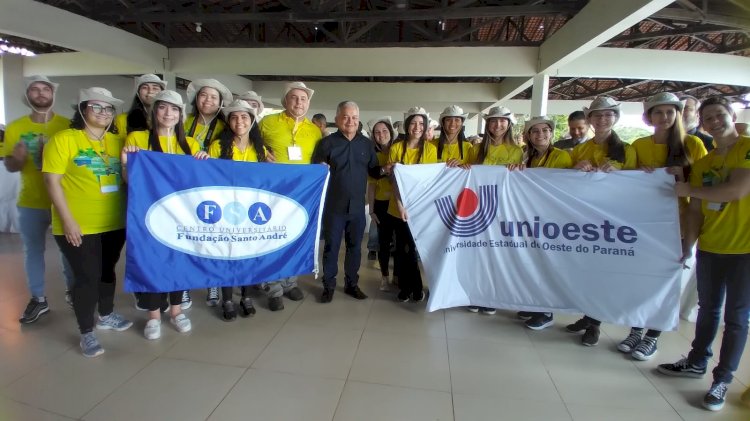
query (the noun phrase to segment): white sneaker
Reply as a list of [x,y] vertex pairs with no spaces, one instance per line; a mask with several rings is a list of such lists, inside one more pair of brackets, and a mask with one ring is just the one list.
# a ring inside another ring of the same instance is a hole
[[155,340],[161,338],[161,320],[157,319],[150,319],[146,324],[144,331],[144,335],[146,339],[151,340]]
[[387,276],[383,276],[382,278],[381,276],[381,281],[379,289],[381,291],[389,291],[389,281]]
[[191,321],[187,318],[185,314],[180,314],[175,317],[171,318],[170,319],[171,324],[175,327],[177,331],[181,333],[185,333],[190,332],[192,328]]

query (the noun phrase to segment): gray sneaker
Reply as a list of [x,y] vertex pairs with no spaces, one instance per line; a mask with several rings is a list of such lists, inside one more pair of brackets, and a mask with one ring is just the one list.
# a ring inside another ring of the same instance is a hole
[[99,316],[96,326],[97,329],[108,330],[122,331],[126,330],[131,327],[133,323],[130,321],[125,319],[122,315],[113,312],[108,315],[103,317]]
[[20,319],[19,318],[19,322],[23,324],[27,324],[35,322],[40,316],[49,312],[49,306],[45,298],[44,301],[38,301],[41,299],[34,297],[32,297],[29,302]]
[[104,353],[104,349],[102,348],[93,332],[89,332],[81,335],[80,345],[82,352],[84,356],[89,358],[96,357]]

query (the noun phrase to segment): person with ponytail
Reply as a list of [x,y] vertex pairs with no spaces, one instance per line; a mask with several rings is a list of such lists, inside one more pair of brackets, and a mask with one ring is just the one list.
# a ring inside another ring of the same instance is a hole
[[[391,245],[394,234],[394,225],[392,221],[392,216],[388,216],[388,207],[392,192],[391,180],[388,176],[379,179],[369,178],[367,197],[372,224],[376,226],[375,236],[378,244],[377,258],[380,266],[381,276],[380,291],[387,291],[390,283],[395,283],[398,278],[398,260],[394,257],[394,268],[392,281],[389,283],[389,264],[391,253]],[[368,122],[368,126],[375,145],[376,153],[379,165],[383,166],[387,163],[390,149],[396,135],[391,118],[387,116],[377,118]],[[372,236],[372,229],[369,234]]]
[[149,129],[148,122],[148,118],[153,101],[155,95],[167,88],[167,82],[161,79],[156,74],[145,74],[135,78],[135,83],[136,93],[129,111],[118,115],[115,120],[115,124],[119,134],[123,137],[134,131],[141,131]]
[[[525,121],[524,132],[524,138],[528,141],[526,155],[521,165],[509,165],[509,169],[540,168],[568,169],[572,167],[572,162],[570,156],[566,151],[552,146],[552,139],[554,134],[555,122],[544,115]],[[525,325],[531,330],[541,330],[553,325],[553,314],[549,312],[534,312],[522,311],[517,313],[519,318],[525,321]]]
[[[706,149],[701,139],[687,134],[683,126],[682,112],[684,108],[684,102],[680,101],[678,97],[671,93],[663,92],[650,97],[644,104],[644,122],[654,127],[654,134],[634,141],[632,145],[636,151],[637,166],[647,172],[652,172],[657,168],[666,168],[667,172],[675,176],[677,181],[685,181],[689,176],[691,165],[707,154]],[[642,361],[650,360],[657,353],[657,344],[661,331],[650,329],[644,333],[643,327],[632,327],[628,336],[618,344],[617,349],[622,352],[631,355],[634,359]],[[687,210],[688,203],[686,199],[679,199],[681,229],[684,225],[684,216]]]
[[[401,201],[396,181],[392,180],[394,191],[389,201],[388,214],[392,216],[396,238],[396,251],[400,267],[398,283],[399,291],[397,298],[399,302],[406,302],[411,299],[416,302],[424,301],[425,295],[418,265],[418,259],[415,243],[408,226],[408,212]],[[405,139],[397,142],[390,147],[388,163],[407,165],[437,163],[437,150],[433,144],[427,142],[427,129],[429,122],[429,115],[422,107],[412,107],[404,114]]]
[[[228,125],[220,136],[218,141],[212,143],[209,149],[209,155],[213,158],[246,162],[267,162],[267,154],[261,138],[252,136],[252,129],[256,127],[257,109],[244,100],[238,99],[221,110]],[[232,321],[236,319],[237,313],[232,297],[234,287],[221,287],[222,301],[222,320],[227,321]],[[250,293],[252,288],[248,285],[241,286],[240,314],[244,317],[253,316],[256,312]]]
[[[52,204],[52,231],[58,246],[70,265],[74,276],[72,291],[73,307],[81,336],[79,345],[85,357],[96,357],[104,352],[94,332],[94,328],[106,330],[123,331],[132,326],[132,322],[114,312],[115,268],[125,241],[125,193],[120,160],[123,138],[117,135],[113,122],[116,107],[122,107],[123,101],[113,97],[110,91],[99,87],[80,89],[77,103],[72,106],[76,110],[69,129],[56,133],[44,148],[42,173]],[[95,310],[100,315],[95,319]]]
[[[127,137],[121,156],[121,161],[123,165],[123,176],[127,181],[127,163],[128,153],[137,153],[140,149],[171,154],[191,155],[198,159],[205,159],[209,156],[200,149],[199,145],[195,139],[186,136],[183,127],[184,109],[185,105],[181,97],[176,91],[164,90],[157,94],[154,99],[150,117],[151,129],[147,131],[141,131],[131,132]],[[161,319],[160,308],[168,295],[169,301],[170,321],[179,333],[186,333],[192,330],[191,322],[182,311],[182,302],[186,291],[173,291],[168,293],[146,292],[141,294],[141,303],[145,305],[149,313],[149,319],[145,326],[144,333],[145,339],[154,340],[161,337]]]
[[[623,142],[613,129],[620,116],[620,104],[612,98],[607,96],[599,96],[594,99],[589,108],[584,107],[583,111],[589,124],[594,131],[594,137],[590,140],[576,146],[571,153],[573,168],[583,171],[596,171],[609,172],[619,170],[632,170],[636,168],[636,152],[632,146]],[[571,333],[584,332],[580,342],[585,346],[596,346],[599,340],[601,321],[592,318],[584,314],[584,317],[572,324],[566,325],[566,330]]]
[[439,121],[441,129],[440,135],[437,140],[429,140],[437,148],[437,156],[438,162],[444,162],[451,166],[456,166],[469,163],[472,144],[466,140],[464,129],[464,122],[469,114],[463,112],[462,108],[456,105],[450,105],[441,113]]
[[484,118],[486,125],[483,137],[480,143],[472,147],[470,159],[470,163],[474,165],[503,165],[518,164],[522,163],[523,153],[522,147],[518,146],[513,136],[513,127],[516,123],[515,115],[506,107],[497,106],[491,108]]

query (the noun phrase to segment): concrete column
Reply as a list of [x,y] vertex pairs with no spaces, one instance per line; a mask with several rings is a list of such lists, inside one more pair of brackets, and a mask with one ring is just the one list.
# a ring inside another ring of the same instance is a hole
[[19,55],[6,54],[0,60],[2,71],[2,116],[5,124],[17,119],[28,113],[28,109],[22,101],[24,95],[23,64],[23,57]]
[[549,83],[549,76],[546,74],[537,74],[533,79],[532,97],[531,106],[531,116],[541,116],[547,114]]
[[177,91],[176,77],[175,73],[171,72],[163,72],[163,80],[167,82],[167,89]]

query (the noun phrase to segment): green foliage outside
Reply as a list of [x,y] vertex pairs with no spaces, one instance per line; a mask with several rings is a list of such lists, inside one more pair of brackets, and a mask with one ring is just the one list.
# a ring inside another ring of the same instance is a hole
[[[624,142],[630,143],[639,138],[652,134],[651,132],[639,127],[630,127],[617,124],[614,129]],[[567,115],[551,115],[550,117],[555,123],[555,127],[553,139],[555,141],[562,139],[568,136]],[[532,118],[529,116],[523,116],[518,119],[518,124],[514,127],[513,131],[515,139],[521,139],[524,126],[526,120]],[[593,136],[593,132],[591,132],[589,136]]]

